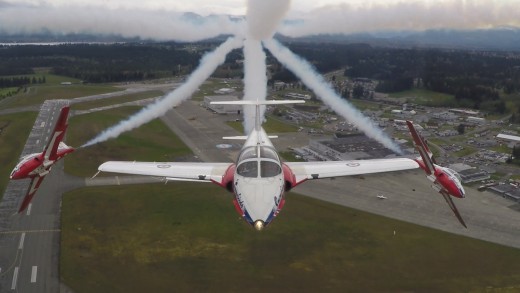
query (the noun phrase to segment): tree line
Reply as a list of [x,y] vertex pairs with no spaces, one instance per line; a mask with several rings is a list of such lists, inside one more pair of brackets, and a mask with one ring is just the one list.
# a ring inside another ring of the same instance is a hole
[[[520,94],[520,54],[508,52],[494,52],[434,49],[406,48],[388,48],[371,46],[366,44],[341,44],[288,42],[289,48],[312,63],[320,73],[324,73],[345,68],[344,75],[350,78],[367,78],[379,81],[375,91],[388,93],[404,91],[416,87],[454,95],[456,105],[481,109],[491,109],[497,112],[505,112],[505,104],[500,95]],[[11,75],[32,74],[35,67],[44,67],[51,68],[51,73],[68,76],[92,83],[135,81],[168,76],[189,74],[198,64],[203,54],[217,46],[218,42],[187,44],[165,43],[72,44],[49,46],[0,46],[0,76]],[[237,60],[244,59],[241,50],[236,50],[227,56],[226,63],[215,72],[213,76],[224,77],[240,77],[243,65]],[[293,82],[298,79],[279,63],[267,52],[270,69],[270,82],[277,80]]]
[[[415,88],[422,88],[433,91],[453,95],[455,99],[453,106],[468,107],[500,113],[506,112],[506,105],[500,95],[520,94],[520,52],[496,52],[438,49],[406,48],[391,48],[375,47],[364,44],[327,44],[293,43],[288,46],[296,53],[311,61],[317,70],[323,73],[345,68],[344,75],[352,79],[357,78],[367,78],[378,81],[375,91],[386,93],[399,92]],[[274,77],[286,81],[292,81],[296,78],[283,68],[275,72]]]

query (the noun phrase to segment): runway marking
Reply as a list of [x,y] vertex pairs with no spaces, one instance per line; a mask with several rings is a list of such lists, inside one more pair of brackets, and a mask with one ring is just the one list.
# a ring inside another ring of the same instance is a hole
[[19,267],[15,267],[12,283],[11,288],[13,291],[16,287],[17,279],[18,275]]
[[48,230],[43,229],[41,230],[22,230],[4,231],[0,231],[0,234],[10,234],[27,233],[34,233],[51,232],[61,232],[61,230],[59,229],[46,229]]
[[37,274],[37,266],[32,266],[31,281],[31,283],[35,283],[36,282]]
[[32,203],[30,203],[27,209],[26,215],[29,216],[31,211],[32,205]]
[[23,249],[23,246],[26,233],[24,233],[26,232],[22,233],[20,240],[18,249]]

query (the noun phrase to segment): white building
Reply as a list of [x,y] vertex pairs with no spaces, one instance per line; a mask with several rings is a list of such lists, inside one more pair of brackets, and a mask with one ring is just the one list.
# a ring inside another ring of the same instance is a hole
[[216,101],[238,101],[238,98],[236,96],[224,95],[222,96],[205,96],[204,99],[204,106],[209,109],[215,111],[216,113],[223,114],[240,114],[242,111],[242,106],[240,105],[212,105],[211,102]]
[[477,124],[484,124],[486,122],[484,118],[478,117],[470,116],[469,117],[468,116],[466,120],[468,123]]

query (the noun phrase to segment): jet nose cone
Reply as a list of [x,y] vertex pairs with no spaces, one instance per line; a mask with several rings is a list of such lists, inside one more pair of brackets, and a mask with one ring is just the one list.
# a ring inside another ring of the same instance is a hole
[[264,226],[264,222],[262,220],[258,220],[254,222],[254,228],[258,231],[259,231],[263,230]]

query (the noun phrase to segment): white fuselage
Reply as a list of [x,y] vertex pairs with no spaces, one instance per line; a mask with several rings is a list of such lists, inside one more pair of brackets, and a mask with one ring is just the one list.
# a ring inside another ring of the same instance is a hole
[[260,130],[253,130],[247,139],[241,151],[237,161],[233,182],[233,187],[236,199],[243,213],[246,220],[258,230],[260,230],[271,222],[274,216],[278,213],[283,197],[285,183],[281,163],[277,153],[264,130],[260,128]]

